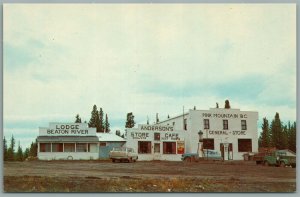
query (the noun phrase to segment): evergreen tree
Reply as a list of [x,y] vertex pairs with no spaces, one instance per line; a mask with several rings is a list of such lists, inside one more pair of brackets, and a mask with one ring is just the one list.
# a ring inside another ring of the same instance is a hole
[[29,156],[34,157],[38,156],[37,155],[37,142],[33,143],[35,142],[32,142],[29,150]]
[[78,113],[75,118],[75,123],[81,123],[81,119]]
[[14,161],[15,159],[15,148],[14,150],[15,144],[15,140],[12,134],[11,140],[10,147],[9,147],[7,152],[8,154],[8,160],[10,161]]
[[116,134],[117,136],[121,136],[120,130],[116,130]]
[[263,118],[262,131],[260,138],[260,147],[269,148],[270,146],[270,141],[269,128],[269,124],[267,119],[265,118]]
[[129,113],[127,113],[127,120],[125,126],[125,128],[133,128],[135,124],[134,117],[133,113],[131,112]]
[[289,133],[288,128],[285,124],[285,126],[283,126],[283,131],[281,133],[281,149],[288,149],[289,145],[288,147],[288,137]]
[[8,159],[8,153],[7,142],[5,138],[5,137],[4,135],[3,144],[3,157],[4,161],[7,161]]
[[100,125],[99,116],[97,108],[96,104],[95,106],[94,104],[93,109],[91,113],[91,118],[88,124],[90,126],[88,127],[92,127],[96,128],[96,132],[100,132]]
[[105,128],[105,122],[104,124],[103,114],[104,116],[102,108],[100,108],[99,113],[99,125],[100,123],[99,130],[101,131],[98,131],[103,133]]
[[26,148],[23,155],[25,160],[27,158],[29,157],[29,152],[30,152],[29,148]]
[[109,123],[107,114],[106,113],[105,120],[105,125],[104,123],[105,128],[105,132],[108,133],[110,132],[110,124]]
[[277,149],[281,149],[283,148],[282,139],[281,139],[283,135],[282,128],[282,124],[280,120],[279,114],[277,111],[274,119],[271,124],[271,137],[272,145]]
[[232,108],[230,106],[229,100],[225,100],[225,107],[223,108],[228,109]]
[[290,121],[289,123],[289,128],[288,126],[289,130],[288,143],[288,148],[292,151],[296,153],[296,123],[295,121],[293,125],[290,125]]
[[18,147],[18,148],[16,156],[16,160],[19,161],[23,161],[23,153],[22,149],[20,145],[20,141],[19,140]]

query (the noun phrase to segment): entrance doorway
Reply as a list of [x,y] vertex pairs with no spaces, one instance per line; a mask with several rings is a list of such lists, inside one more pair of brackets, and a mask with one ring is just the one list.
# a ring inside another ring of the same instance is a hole
[[221,155],[224,161],[225,160],[233,160],[233,150],[232,143],[228,143],[224,144],[225,143],[220,143],[220,149]]
[[160,160],[160,155],[161,157],[160,150],[160,143],[154,143],[154,160]]

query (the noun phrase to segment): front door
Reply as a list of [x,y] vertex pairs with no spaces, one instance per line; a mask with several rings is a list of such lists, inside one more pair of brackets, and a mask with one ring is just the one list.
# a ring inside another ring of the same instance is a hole
[[160,155],[161,157],[160,150],[160,143],[154,143],[154,160],[160,160]]
[[221,155],[223,159],[224,160],[233,160],[233,152],[232,143],[220,143],[220,149]]

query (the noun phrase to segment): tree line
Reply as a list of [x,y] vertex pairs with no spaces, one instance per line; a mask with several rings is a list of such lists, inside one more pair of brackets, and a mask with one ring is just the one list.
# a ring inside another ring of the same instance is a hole
[[262,131],[259,138],[259,147],[262,148],[269,148],[284,149],[288,149],[296,153],[296,122],[292,123],[288,122],[286,125],[281,122],[279,115],[279,113],[276,113],[274,118],[270,125],[267,119],[268,118],[263,118],[262,129]]
[[[88,123],[88,126],[96,128],[96,132],[99,133],[109,133],[110,131],[110,124],[108,120],[108,116],[109,115],[105,114],[105,120],[104,117],[104,113],[102,108],[100,106],[99,112],[96,105],[94,105],[91,113],[91,117]],[[75,118],[75,123],[82,123],[82,121],[78,113]],[[86,124],[86,121],[85,122]]]
[[17,150],[15,150],[15,139],[13,135],[12,135],[10,140],[10,144],[8,146],[8,143],[5,137],[5,135],[3,139],[3,157],[4,161],[23,161],[28,158],[35,158],[37,155],[37,142],[32,142],[30,148],[27,148],[23,151],[19,141]]

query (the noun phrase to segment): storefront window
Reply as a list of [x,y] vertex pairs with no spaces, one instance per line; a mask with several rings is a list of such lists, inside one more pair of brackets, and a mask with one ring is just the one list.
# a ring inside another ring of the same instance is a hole
[[40,152],[51,152],[51,143],[40,143]]
[[238,152],[252,152],[252,140],[250,139],[238,139]]
[[53,143],[52,146],[52,152],[63,152],[63,143]]
[[203,149],[210,149],[214,150],[214,139],[203,139]]
[[151,142],[145,141],[139,141],[138,144],[138,153],[141,154],[151,154]]
[[87,152],[87,144],[85,143],[77,143],[76,146],[76,152]]
[[163,142],[163,154],[176,154],[176,142]]
[[65,143],[64,146],[64,152],[75,152],[75,143]]

